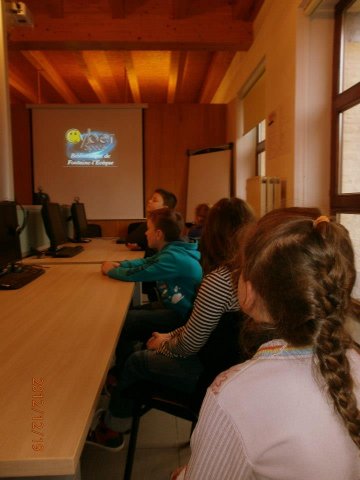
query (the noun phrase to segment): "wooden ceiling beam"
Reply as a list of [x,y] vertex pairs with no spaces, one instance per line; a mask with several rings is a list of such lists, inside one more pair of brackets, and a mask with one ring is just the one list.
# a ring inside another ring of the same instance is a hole
[[190,2],[189,0],[172,0],[172,17],[173,19],[177,19],[186,18],[188,15],[189,10]]
[[111,12],[111,15],[113,19],[125,18],[126,16],[126,0],[108,0]]
[[10,71],[9,74],[9,85],[15,90],[19,93],[24,96],[27,101],[34,104],[38,103],[39,100],[33,86],[28,85],[23,79],[18,77],[17,75]]
[[[99,19],[95,24],[92,15],[87,18],[84,12],[84,17],[77,24],[74,18],[56,19],[51,22],[39,20],[33,29],[15,28],[10,32],[8,40],[8,49],[27,50],[215,50],[222,50],[241,51],[246,50],[250,47],[253,40],[252,23],[240,20],[233,20],[231,16],[218,18],[214,16],[210,16],[203,19],[169,19],[165,21],[161,16],[153,16],[147,21],[141,21],[137,18],[115,19],[107,21]],[[225,17],[229,21],[224,21]]]
[[64,4],[63,0],[48,0],[48,2],[47,2],[49,14],[51,18],[64,18]]
[[212,100],[220,84],[234,57],[234,53],[230,52],[214,52],[211,62],[200,93],[199,99],[199,103],[211,103]]
[[60,76],[48,60],[43,52],[35,51],[25,51],[21,54],[31,63],[57,92],[66,102],[70,104],[75,103],[79,103],[78,99],[69,87]]
[[181,87],[186,59],[186,53],[179,51],[172,51],[171,54],[170,66],[168,86],[167,103],[174,103],[176,98],[177,93]]
[[248,21],[253,21],[265,0],[232,0],[232,8],[233,18],[237,20]]
[[97,97],[102,104],[110,103],[106,94],[99,80],[93,76],[89,75],[87,78],[87,80]]
[[[113,60],[108,52],[102,52],[106,60],[106,64],[108,73],[107,80],[107,85],[110,86],[112,91],[115,95],[116,101],[121,102],[125,102],[124,98],[126,97],[125,90],[126,75],[125,66],[118,63]],[[111,101],[114,102],[114,97]]]
[[97,96],[101,103],[111,103],[111,101],[106,93],[105,89],[102,87],[101,76],[102,78],[101,70],[101,66],[108,63],[107,62],[104,52],[91,52],[85,51],[81,54],[85,65],[86,71],[86,77],[93,90]]
[[141,103],[141,99],[140,90],[138,79],[134,65],[132,56],[131,52],[123,52],[126,71],[128,82],[132,93],[133,99],[135,103]]

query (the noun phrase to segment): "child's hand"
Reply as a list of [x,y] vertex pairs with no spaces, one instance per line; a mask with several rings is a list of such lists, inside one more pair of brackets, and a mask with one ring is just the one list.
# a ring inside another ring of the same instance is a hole
[[111,269],[116,268],[121,265],[120,264],[119,262],[114,262],[106,261],[105,263],[104,261],[101,267],[101,270],[104,275],[108,275],[107,274]]
[[133,251],[140,250],[141,250],[141,247],[136,243],[126,243],[126,247]]
[[178,468],[174,471],[173,471],[171,475],[170,480],[183,480],[185,477],[186,469],[186,465]]
[[164,342],[170,339],[170,334],[166,333],[163,333],[153,332],[152,337],[148,340],[146,345],[149,350],[158,350]]

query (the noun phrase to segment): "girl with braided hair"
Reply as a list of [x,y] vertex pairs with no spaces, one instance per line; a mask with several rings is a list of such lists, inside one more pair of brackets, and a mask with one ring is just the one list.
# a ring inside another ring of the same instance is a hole
[[355,280],[354,254],[349,236],[345,228],[323,216],[315,219],[278,214],[264,216],[256,225],[248,228],[242,243],[243,260],[238,292],[241,307],[250,317],[249,326],[262,333],[266,330],[271,339],[260,347],[252,359],[219,375],[208,391],[201,412],[199,421],[191,440],[192,454],[189,464],[177,478],[196,480],[360,480],[360,350],[345,329],[345,323],[351,312],[351,293]]

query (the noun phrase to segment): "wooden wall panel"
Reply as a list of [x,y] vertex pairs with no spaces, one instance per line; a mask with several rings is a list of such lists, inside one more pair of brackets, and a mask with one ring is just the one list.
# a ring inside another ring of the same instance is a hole
[[[167,105],[149,105],[144,114],[144,170],[145,200],[149,197],[155,188],[162,187],[175,193],[178,198],[178,210],[185,215],[186,203],[188,168],[188,162],[187,149],[197,149],[215,146],[226,143],[226,105],[182,104]],[[32,202],[32,177],[31,154],[30,127],[27,108],[20,105],[12,105],[12,119],[14,159],[15,193],[19,203],[28,204]],[[101,224],[104,236],[125,236],[128,223],[135,220],[112,220],[88,219],[93,223]]]
[[185,215],[188,171],[188,162],[187,149],[197,149],[215,146],[226,143],[226,105],[177,104],[175,105],[150,105],[145,112],[145,195],[147,199],[155,188],[162,187],[175,193],[178,198],[178,210]]
[[24,104],[11,105],[12,142],[13,156],[14,182],[15,198],[19,203],[24,205],[28,204],[32,204],[32,175],[31,152],[31,141],[29,111]]
[[89,220],[89,223],[94,223],[100,225],[102,230],[102,236],[107,237],[112,237],[114,236],[124,238],[126,237],[127,233],[128,224],[130,223],[139,221],[138,219],[128,220],[98,220]]

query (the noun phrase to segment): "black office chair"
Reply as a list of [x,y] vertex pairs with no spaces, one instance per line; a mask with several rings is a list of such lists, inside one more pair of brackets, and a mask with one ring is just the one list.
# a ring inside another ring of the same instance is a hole
[[246,359],[240,347],[239,336],[243,318],[241,312],[227,312],[222,315],[220,322],[198,354],[204,366],[204,370],[200,377],[196,388],[193,394],[187,394],[149,383],[143,383],[135,386],[127,391],[127,396],[133,400],[133,416],[125,469],[124,480],[130,480],[134,461],[140,418],[151,409],[156,409],[175,416],[192,422],[191,433],[195,427],[202,402],[208,387],[219,373],[233,365],[241,362]]
[[93,238],[96,237],[101,237],[102,235],[102,229],[100,225],[98,224],[94,224],[88,223],[87,225],[87,229],[86,236],[89,237]]
[[135,222],[129,223],[127,231],[128,236],[130,234],[137,229],[137,227],[143,223],[145,222],[143,221],[137,221],[139,222]]

